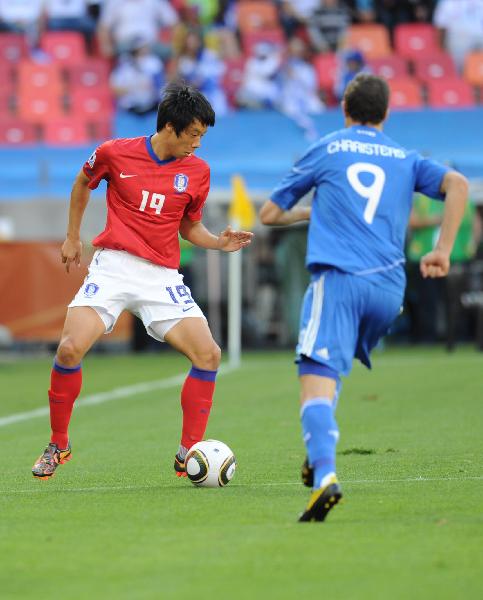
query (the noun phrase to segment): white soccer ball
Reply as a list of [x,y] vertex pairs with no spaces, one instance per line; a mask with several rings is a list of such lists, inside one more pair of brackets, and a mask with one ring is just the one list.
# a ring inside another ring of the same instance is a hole
[[234,454],[228,446],[222,442],[215,440],[204,440],[197,443],[190,448],[187,454],[185,461],[187,476],[195,486],[210,487],[224,487],[230,482],[234,475],[236,467],[236,462]]

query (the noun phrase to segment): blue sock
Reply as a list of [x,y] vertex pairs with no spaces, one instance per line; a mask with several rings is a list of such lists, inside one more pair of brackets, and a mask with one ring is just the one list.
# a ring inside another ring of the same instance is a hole
[[314,488],[316,489],[320,487],[325,476],[331,473],[335,473],[335,458],[336,446],[339,435],[338,427],[334,415],[332,402],[329,398],[318,397],[305,402],[301,411],[301,418],[304,441],[307,451],[309,464],[314,468]]

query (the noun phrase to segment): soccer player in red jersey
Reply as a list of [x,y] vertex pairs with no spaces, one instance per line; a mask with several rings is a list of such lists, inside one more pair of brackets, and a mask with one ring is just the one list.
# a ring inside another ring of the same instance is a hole
[[196,246],[230,252],[240,250],[251,242],[252,232],[234,231],[228,226],[218,237],[209,232],[201,222],[203,207],[209,191],[210,173],[208,165],[194,154],[208,128],[215,124],[215,113],[206,98],[198,91],[184,84],[176,83],[167,88],[158,109],[156,133],[152,136],[111,140],[101,144],[83,166],[74,183],[71,196],[67,236],[60,252],[68,273],[72,263],[79,265],[82,252],[80,228],[91,190],[96,188],[102,178],[107,180],[107,221],[104,231],[92,241],[97,248],[85,281],[69,307],[53,366],[49,393],[51,433],[50,442],[31,470],[35,478],[49,479],[58,467],[72,457],[68,429],[74,403],[80,392],[82,383],[81,360],[99,337],[111,331],[121,312],[126,309],[141,319],[150,335],[160,341],[165,341],[188,358],[193,364],[180,393],[183,416],[181,441],[174,466],[177,476],[185,475],[184,459],[189,447],[203,438],[211,408],[217,370],[220,362],[220,349],[213,338],[205,318],[178,271],[180,254],[178,234]]

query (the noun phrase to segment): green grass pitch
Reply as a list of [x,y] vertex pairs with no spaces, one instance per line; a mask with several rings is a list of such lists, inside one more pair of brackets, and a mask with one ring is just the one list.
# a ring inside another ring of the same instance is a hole
[[48,417],[44,415],[4,425],[5,417],[44,406],[50,371],[50,358],[0,362],[0,455],[2,460],[0,490],[0,598],[5,599],[222,599],[293,599],[297,598],[364,599],[438,599],[482,598],[483,585],[483,480],[482,457],[483,354],[462,348],[450,355],[439,349],[390,349],[375,354],[372,374],[357,365],[345,383],[337,413],[341,434],[338,450],[338,471],[345,497],[323,524],[298,524],[296,520],[310,493],[299,482],[299,467],[304,455],[298,419],[298,384],[290,353],[247,353],[240,369],[220,375],[207,436],[227,442],[237,454],[238,467],[234,480],[226,489],[202,489],[174,476],[172,466],[180,429],[179,385],[153,386],[113,398],[94,394],[185,374],[189,366],[185,359],[167,351],[152,355],[122,356],[93,355],[84,361],[84,395],[92,404],[78,402],[71,429],[74,459],[60,468],[52,481],[34,481],[29,469],[48,440]]

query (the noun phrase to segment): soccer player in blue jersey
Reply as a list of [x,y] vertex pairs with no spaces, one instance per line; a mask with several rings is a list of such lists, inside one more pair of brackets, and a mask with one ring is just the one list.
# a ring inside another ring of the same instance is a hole
[[[302,481],[314,490],[299,521],[323,521],[330,510],[343,496],[336,476],[335,455],[339,432],[334,414],[340,390],[340,377],[349,374],[354,356],[370,369],[370,352],[400,312],[405,288],[404,243],[414,190],[445,202],[441,231],[433,251],[422,257],[420,266],[423,277],[444,277],[449,271],[450,255],[467,200],[468,184],[462,175],[399,145],[381,131],[388,112],[389,87],[383,78],[361,73],[347,86],[342,103],[345,119],[345,128],[328,135],[312,145],[286,176],[261,208],[260,217],[263,224],[284,226],[309,219],[306,265],[311,274],[311,282],[306,291],[301,312],[300,334],[296,352],[301,391],[301,420],[307,457],[302,469]],[[315,191],[311,207],[294,205],[314,187]]]

